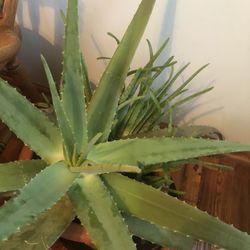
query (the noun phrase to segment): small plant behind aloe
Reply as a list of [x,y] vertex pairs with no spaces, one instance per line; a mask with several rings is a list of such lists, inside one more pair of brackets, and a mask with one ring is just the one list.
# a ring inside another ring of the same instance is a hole
[[[162,136],[191,136],[198,137],[207,136],[213,138],[223,137],[217,129],[206,126],[194,126],[182,127],[181,129],[172,127],[172,117],[175,109],[210,91],[214,87],[210,87],[181,98],[179,97],[188,91],[188,86],[199,73],[209,65],[207,64],[203,66],[195,72],[177,88],[175,86],[178,79],[190,64],[188,63],[176,71],[175,66],[177,62],[172,55],[163,64],[155,65],[157,60],[169,43],[169,37],[154,54],[154,52],[150,41],[147,39],[149,50],[149,61],[144,67],[128,71],[126,81],[129,81],[129,84],[123,86],[119,100],[119,104],[117,109],[109,139],[110,140],[125,138],[130,138],[134,136],[146,136],[159,135],[156,133],[151,133],[156,131]],[[168,71],[167,79],[163,84],[154,84],[164,71]],[[168,129],[164,131],[159,132],[163,119],[166,125],[167,120]],[[115,39],[119,46],[120,40],[113,34],[108,31],[108,35]],[[98,60],[102,59],[111,60],[111,57],[99,57]],[[87,92],[91,93],[91,90]]]
[[[213,89],[213,87],[210,87],[181,98],[182,94],[188,92],[188,88],[194,78],[204,69],[209,65],[204,65],[195,72],[185,81],[180,86],[176,87],[178,79],[190,64],[185,65],[178,70],[174,69],[177,62],[172,55],[163,64],[155,65],[157,60],[169,43],[169,39],[166,40],[155,54],[153,48],[149,40],[147,40],[149,51],[149,61],[144,67],[129,71],[126,79],[129,83],[124,86],[120,96],[119,102],[111,131],[109,141],[125,138],[148,137],[158,137],[167,136],[203,138],[216,139],[224,139],[223,135],[216,129],[212,127],[195,125],[189,126],[180,126],[173,125],[173,116],[176,109]],[[130,174],[131,177],[166,191],[172,194],[183,194],[183,192],[177,191],[170,188],[175,186],[170,173],[177,170],[185,164],[197,164],[211,168],[231,169],[230,167],[219,164],[212,163],[202,160],[190,159],[185,161],[171,162],[149,166],[144,166],[140,174]],[[161,84],[154,84],[164,71],[167,71],[167,80]],[[107,34],[116,40],[119,46],[120,40],[113,34],[109,32]],[[99,57],[98,59],[112,60],[110,57]]]
[[[116,139],[133,135],[143,134],[146,135],[160,125],[160,122],[168,117],[168,124],[171,125],[172,121],[172,114],[176,108],[213,89],[210,87],[180,99],[178,99],[182,94],[188,91],[187,87],[191,82],[207,65],[205,65],[199,69],[178,87],[174,91],[172,90],[175,86],[179,76],[182,74],[189,65],[189,63],[185,65],[176,71],[175,66],[176,62],[173,56],[169,57],[162,65],[154,65],[156,61],[166,47],[170,39],[167,39],[162,45],[158,51],[154,54],[152,46],[148,39],[147,42],[149,47],[150,61],[142,68],[129,71],[128,76],[134,75],[127,87],[124,86],[119,102],[119,104],[114,125],[112,129],[111,139]],[[157,79],[165,70],[169,70],[168,76],[166,81],[158,87],[153,85]],[[169,136],[173,135],[172,134],[169,127]]]
[[120,174],[122,172],[141,172],[141,166],[145,166],[194,158],[199,156],[238,151],[250,151],[250,146],[231,142],[189,138],[173,138],[165,137],[124,139],[108,141],[119,104],[119,100],[131,61],[147,23],[154,5],[155,0],[143,0],[102,77],[93,96],[91,96],[86,70],[79,52],[77,9],[77,0],[69,0],[66,22],[62,89],[59,96],[54,80],[46,63],[42,58],[50,86],[57,122],[57,126],[14,89],[1,79],[0,84],[0,117],[14,132],[40,156],[42,160],[20,161],[0,165],[0,193],[14,191],[18,194],[0,208],[0,249],[48,249],[66,228],[76,215],[88,231],[98,249],[121,250],[137,249],[130,235],[136,235],[161,245],[179,249],[191,249],[194,240],[206,241],[227,249],[248,250],[250,245],[250,236],[223,222],[156,189]]

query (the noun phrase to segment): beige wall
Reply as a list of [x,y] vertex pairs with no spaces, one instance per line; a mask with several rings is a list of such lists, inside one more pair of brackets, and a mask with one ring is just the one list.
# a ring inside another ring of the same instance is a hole
[[[250,0],[167,0],[158,0],[144,38],[148,38],[152,41],[154,48],[158,47],[165,37],[170,36],[172,40],[169,48],[165,55],[175,55],[180,66],[187,62],[193,63],[182,76],[182,80],[186,78],[197,68],[208,62],[210,66],[196,79],[190,91],[198,90],[212,85],[216,88],[210,93],[188,106],[183,122],[188,123],[205,124],[214,126],[221,130],[228,139],[245,142],[250,142],[250,112],[248,107],[250,103],[250,14]],[[63,28],[59,13],[59,9],[66,9],[66,0],[20,0],[18,15],[18,20],[23,29],[24,43],[20,56],[25,62],[36,81],[41,82],[45,81],[40,63],[39,54],[43,53],[48,59],[58,79],[59,78]],[[80,0],[81,24],[81,45],[84,52],[91,80],[97,82],[105,66],[103,62],[96,61],[96,57],[103,55],[107,56],[111,55],[115,47],[115,43],[105,33],[110,30],[120,38],[139,3],[139,0]],[[145,41],[143,41],[132,66],[142,65],[147,58]]]

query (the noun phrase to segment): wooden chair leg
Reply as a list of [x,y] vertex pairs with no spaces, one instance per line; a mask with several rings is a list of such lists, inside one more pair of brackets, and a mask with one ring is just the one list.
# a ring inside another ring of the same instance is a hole
[[[18,0],[2,0],[2,4],[1,15],[2,15],[0,21],[0,26],[6,26],[11,29],[14,30],[15,19],[18,2]],[[0,3],[1,5],[1,1]]]

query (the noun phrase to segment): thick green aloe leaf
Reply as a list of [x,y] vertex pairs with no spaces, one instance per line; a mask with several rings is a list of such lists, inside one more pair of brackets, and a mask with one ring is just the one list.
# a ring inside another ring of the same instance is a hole
[[0,208],[0,240],[7,240],[10,236],[14,234],[20,229],[30,223],[38,216],[45,211],[50,208],[62,197],[72,184],[78,175],[73,173],[69,171],[68,166],[62,161],[54,164],[46,168],[41,172],[33,179],[26,186],[20,190],[20,194],[16,197],[12,199]]
[[62,140],[59,130],[55,127],[53,123],[49,121],[45,114],[40,111],[25,98],[14,89],[5,82],[0,79],[0,119],[9,126],[9,127],[24,143],[29,145],[31,149],[35,151],[41,158],[51,163],[55,162],[59,160],[63,159]]
[[98,163],[107,163],[120,164],[137,165],[141,163],[145,165],[188,159],[202,156],[219,154],[233,152],[250,151],[250,146],[232,142],[202,139],[188,138],[173,138],[163,137],[161,138],[154,138],[134,139],[120,140],[109,142],[99,144],[93,147],[87,157],[88,160]]
[[72,158],[73,153],[75,145],[74,137],[73,132],[70,126],[70,123],[66,115],[57,91],[55,82],[52,76],[51,72],[45,59],[42,55],[41,57],[43,64],[47,77],[49,84],[52,98],[55,111],[56,111],[56,115],[59,127],[61,131],[61,133],[63,137],[65,148],[67,152],[67,156],[71,158]]
[[127,75],[127,73],[137,47],[143,34],[153,8],[155,0],[142,0],[140,5],[124,36],[111,60],[100,81],[99,85],[90,102],[88,112],[88,124],[89,136],[90,138],[94,137],[97,133],[102,132],[103,134],[102,140],[106,140],[111,130],[112,123],[114,118],[122,88]]
[[21,229],[22,230],[15,234],[5,241],[0,241],[0,249],[5,250],[43,250],[50,249],[50,247],[61,235],[73,219],[75,215],[73,209],[72,205],[70,200],[65,196],[50,209],[41,215],[30,224]]
[[88,78],[84,74],[81,55],[79,42],[78,13],[78,0],[69,0],[68,3],[68,7],[66,21],[65,33],[64,50],[63,73],[63,87],[62,98],[64,109],[72,127],[78,155],[86,147],[88,140],[87,128],[86,111],[84,93],[84,87],[87,83],[83,82]]
[[27,160],[23,161],[19,161],[11,162],[3,164],[0,164],[0,193],[3,192],[15,191],[21,188],[30,181],[33,177],[47,166],[47,163],[41,160]]
[[117,203],[119,208],[125,212],[147,221],[167,228],[172,231],[176,231],[180,233],[191,237],[195,239],[205,241],[229,250],[248,250],[250,247],[250,236],[227,224],[214,217],[187,204],[160,191],[149,186],[118,174],[104,174],[103,178],[110,189]]
[[166,228],[162,227],[138,218],[137,217],[126,214],[124,216],[126,224],[128,225],[130,232],[134,235],[135,235],[159,245],[181,250],[188,250],[192,249],[192,244],[193,246],[194,240],[190,237],[185,236],[187,235],[179,234],[181,233],[171,231]]
[[110,194],[101,180],[98,175],[85,175],[87,176],[78,179],[69,191],[69,195],[76,210],[77,215],[89,233],[94,244],[101,250],[125,250],[136,249],[123,218],[122,217]]

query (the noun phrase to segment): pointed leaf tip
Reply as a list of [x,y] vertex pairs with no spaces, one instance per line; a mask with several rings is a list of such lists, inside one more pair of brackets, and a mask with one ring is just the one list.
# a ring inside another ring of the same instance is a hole
[[89,120],[88,129],[90,138],[94,137],[99,132],[103,132],[102,142],[108,138],[117,107],[123,84],[124,84],[130,65],[147,24],[155,3],[155,0],[143,0],[140,5],[133,19],[127,29],[123,38],[119,44],[100,81],[98,87],[91,100],[88,111],[88,122]]
[[83,64],[84,63],[81,52],[80,53],[78,18],[78,0],[69,0],[68,3],[68,7],[66,19],[65,32],[64,48],[63,61],[63,76],[62,80],[63,84],[62,95],[62,101],[65,112],[68,119],[73,132],[74,138],[76,145],[77,154],[79,154],[86,148],[88,140],[87,124],[84,86],[87,86],[88,76]]

